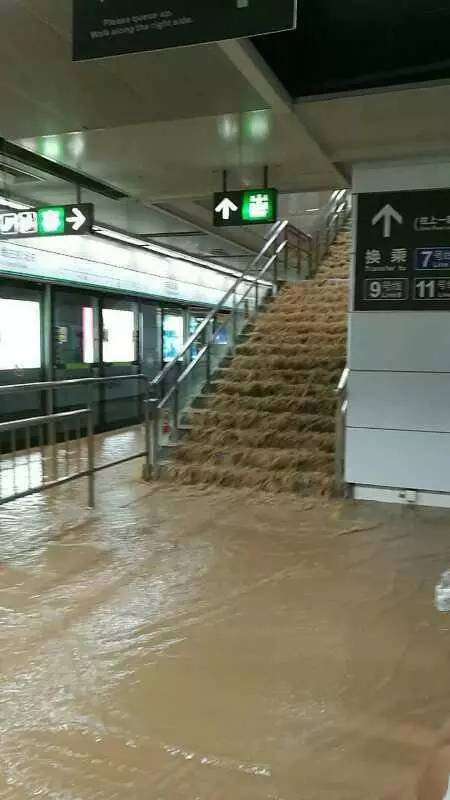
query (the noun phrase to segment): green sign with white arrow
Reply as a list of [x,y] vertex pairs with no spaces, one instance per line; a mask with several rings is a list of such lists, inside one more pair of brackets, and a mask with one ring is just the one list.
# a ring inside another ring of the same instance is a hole
[[218,227],[237,226],[275,223],[278,217],[278,190],[273,188],[262,188],[218,193],[214,194],[214,225]]
[[56,206],[49,206],[19,210],[11,210],[0,212],[0,239],[16,239],[36,237],[83,235],[91,232],[94,219],[94,206],[90,203]]

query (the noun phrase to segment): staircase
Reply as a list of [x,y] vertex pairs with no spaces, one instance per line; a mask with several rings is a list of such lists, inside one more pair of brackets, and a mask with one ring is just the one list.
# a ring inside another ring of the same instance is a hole
[[281,291],[266,313],[260,314],[254,325],[248,328],[232,359],[216,373],[200,406],[189,411],[187,434],[176,450],[175,460],[166,470],[167,475],[178,482],[212,484],[230,487],[248,487],[273,492],[292,492],[308,495],[326,495],[333,487],[336,397],[334,391],[346,361],[346,343],[350,233],[342,231],[323,262],[314,280],[288,285]]

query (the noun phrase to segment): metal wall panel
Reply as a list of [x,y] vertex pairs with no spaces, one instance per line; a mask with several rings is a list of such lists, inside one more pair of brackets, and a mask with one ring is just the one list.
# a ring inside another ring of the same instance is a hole
[[414,311],[412,312],[356,312],[351,315],[349,361],[350,369],[355,370],[441,372],[450,372],[450,312],[426,312]]
[[450,492],[450,434],[422,432],[373,430],[349,428],[347,432],[346,481],[349,483],[440,492]]
[[349,379],[348,389],[349,403],[347,420],[350,427],[389,429],[416,431],[439,431],[450,432],[450,374],[438,374],[374,372],[351,372]]

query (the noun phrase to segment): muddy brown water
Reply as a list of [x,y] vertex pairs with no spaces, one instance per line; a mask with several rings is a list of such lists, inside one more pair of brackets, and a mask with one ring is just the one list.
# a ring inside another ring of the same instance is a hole
[[411,777],[449,711],[450,618],[433,610],[433,586],[439,574],[450,562],[449,514],[443,512],[320,502],[219,491],[148,486],[136,481],[136,466],[103,473],[98,484],[99,508],[93,513],[81,509],[87,495],[80,483],[0,509],[0,797],[4,800],[116,800],[373,800],[395,781]]

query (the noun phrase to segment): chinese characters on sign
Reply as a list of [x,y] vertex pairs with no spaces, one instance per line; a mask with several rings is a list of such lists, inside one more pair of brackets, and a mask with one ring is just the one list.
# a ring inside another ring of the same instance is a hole
[[354,302],[355,310],[375,310],[450,309],[450,190],[432,190],[358,195],[356,270]]

